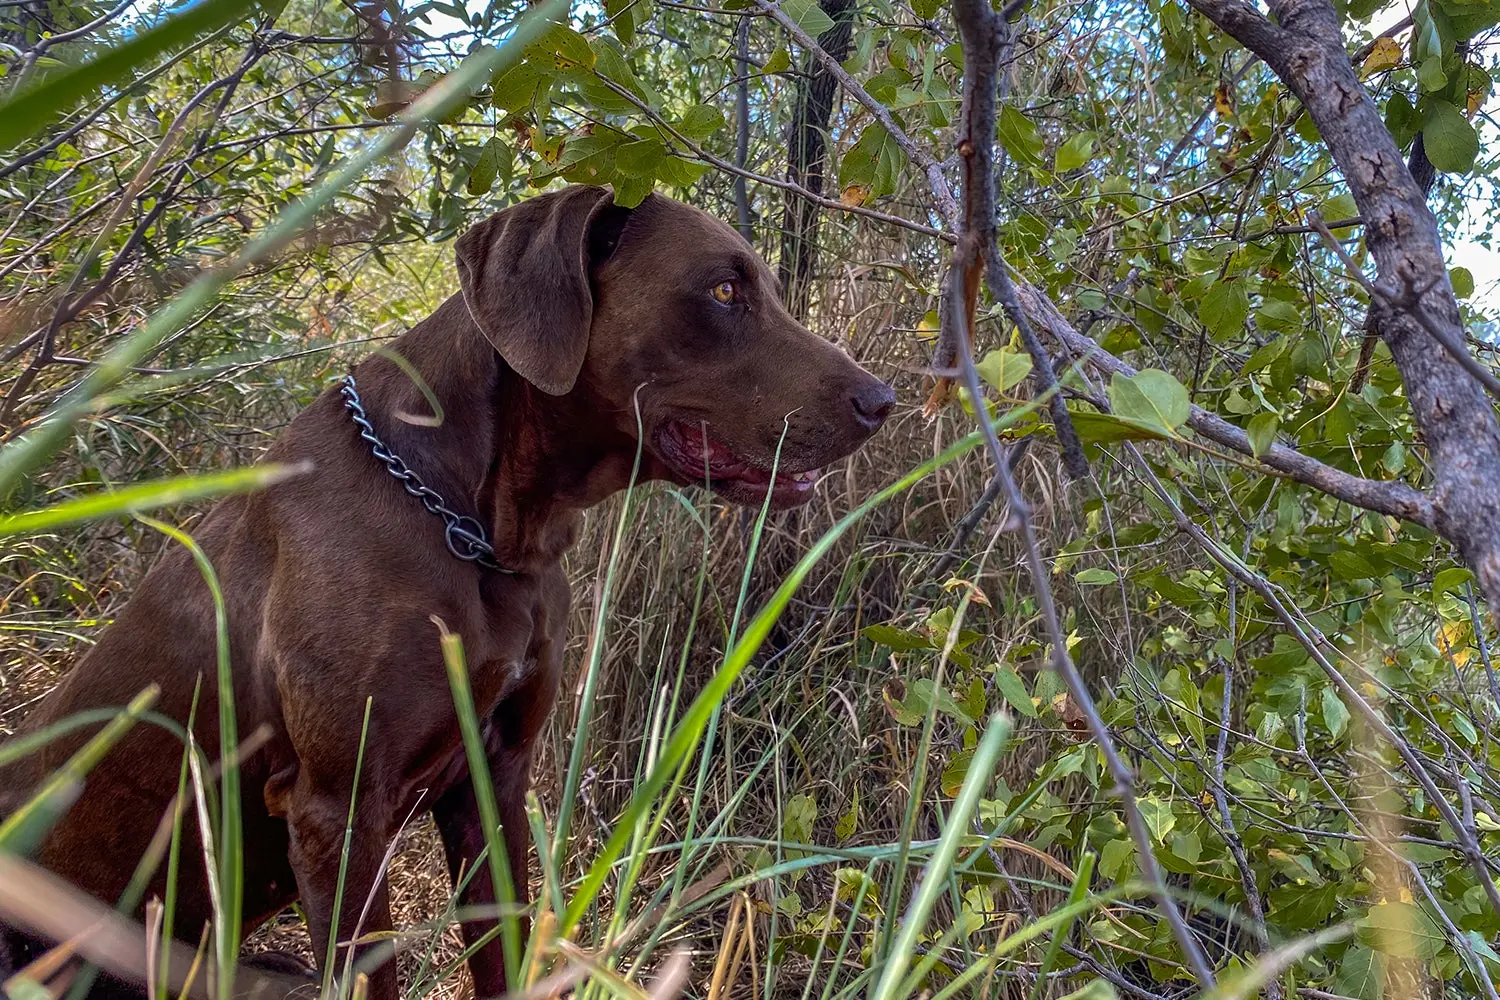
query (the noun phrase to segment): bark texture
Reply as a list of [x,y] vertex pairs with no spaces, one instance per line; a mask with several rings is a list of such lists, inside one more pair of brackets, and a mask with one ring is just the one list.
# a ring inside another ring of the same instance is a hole
[[[1500,423],[1482,387],[1434,338],[1465,350],[1463,328],[1444,262],[1437,223],[1372,99],[1362,86],[1346,52],[1337,12],[1328,0],[1271,0],[1272,23],[1249,4],[1232,0],[1189,0],[1192,6],[1262,58],[1304,104],[1346,180],[1366,225],[1366,239],[1377,268],[1378,285],[1403,302],[1402,307],[1376,310],[1375,325],[1401,373],[1415,421],[1429,449],[1433,471],[1434,528],[1455,545],[1478,578],[1492,609],[1500,609]],[[1432,333],[1415,317],[1424,313]]]

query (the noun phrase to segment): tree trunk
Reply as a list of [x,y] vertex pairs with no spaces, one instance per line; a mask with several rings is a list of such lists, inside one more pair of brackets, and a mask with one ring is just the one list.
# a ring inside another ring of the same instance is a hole
[[[827,134],[838,83],[822,64],[810,54],[805,54],[797,85],[796,113],[790,128],[787,179],[821,195],[827,158]],[[779,270],[787,308],[800,319],[806,318],[818,251],[817,233],[822,209],[791,191],[786,193]],[[854,0],[820,0],[820,8],[834,20],[834,26],[817,38],[818,46],[839,62],[848,57],[855,9]]]

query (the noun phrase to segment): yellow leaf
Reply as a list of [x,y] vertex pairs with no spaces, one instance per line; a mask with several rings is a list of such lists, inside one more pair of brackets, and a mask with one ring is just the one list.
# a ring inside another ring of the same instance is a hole
[[1366,58],[1361,68],[1362,77],[1367,78],[1375,73],[1392,68],[1400,64],[1403,56],[1402,47],[1392,38],[1383,36],[1377,39],[1370,53]]
[[870,189],[868,185],[850,184],[841,191],[840,201],[844,206],[853,207],[858,207],[864,204],[869,195]]
[[1440,650],[1451,659],[1455,666],[1461,667],[1465,665],[1472,655],[1470,640],[1471,633],[1469,623],[1463,620],[1446,621],[1438,632],[1437,643]]
[[934,310],[928,310],[921,318],[918,324],[917,331],[919,339],[927,341],[936,339],[940,331],[940,323],[938,313]]
[[1466,98],[1466,112],[1468,116],[1472,118],[1482,107],[1484,94],[1479,90],[1468,90]]
[[971,581],[957,577],[952,577],[942,585],[945,592],[951,592],[958,589],[967,589],[970,593],[971,602],[987,607],[991,607],[990,601],[981,587]]
[[1233,107],[1230,94],[1225,84],[1221,83],[1214,90],[1214,101],[1217,114],[1222,118],[1227,118],[1233,116]]

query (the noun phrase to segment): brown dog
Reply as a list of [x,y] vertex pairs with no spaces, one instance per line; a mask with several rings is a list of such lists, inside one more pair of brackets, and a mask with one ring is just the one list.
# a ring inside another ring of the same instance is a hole
[[[736,232],[700,211],[655,195],[631,210],[614,205],[608,189],[578,186],[530,199],[475,226],[456,241],[461,290],[394,344],[442,404],[442,422],[410,420],[432,411],[419,387],[392,361],[374,356],[355,368],[357,396],[373,433],[458,516],[477,518],[458,534],[392,477],[354,421],[347,392],[331,388],[297,418],[267,454],[271,462],[312,462],[314,473],[217,504],[194,532],[219,574],[226,597],[239,734],[268,726],[271,739],[242,764],[245,925],[249,929],[300,898],[320,961],[326,951],[365,700],[374,697],[338,935],[351,935],[372,890],[374,903],[361,931],[390,930],[389,904],[377,877],[385,848],[412,811],[433,811],[453,874],[471,867],[484,842],[433,620],[436,615],[463,639],[513,871],[524,894],[528,836],[523,804],[536,736],[556,696],[570,596],[560,559],[576,538],[582,511],[626,486],[640,445],[643,478],[703,484],[737,503],[792,506],[809,498],[819,468],[852,452],[880,426],[895,401],[890,389],[787,315],[770,271]],[[214,614],[208,590],[187,551],[175,548],[152,569],[120,617],[28,720],[30,730],[90,707],[122,705],[152,681],[162,685],[158,711],[186,721],[196,682],[205,681],[194,730],[201,747],[218,747]],[[41,846],[40,863],[105,901],[118,898],[176,790],[182,744],[163,728],[141,723],[89,776],[84,793]],[[189,844],[179,879],[177,933],[194,943],[211,912],[200,852]],[[89,734],[82,731],[0,775],[0,815],[8,811]],[[469,962],[479,998],[506,989],[499,941],[481,948]],[[493,906],[491,879],[484,871],[469,880],[464,905]],[[373,975],[372,998],[396,996],[394,968],[388,961]],[[487,530],[497,565],[459,558]],[[478,919],[463,928],[471,943],[492,925]]]

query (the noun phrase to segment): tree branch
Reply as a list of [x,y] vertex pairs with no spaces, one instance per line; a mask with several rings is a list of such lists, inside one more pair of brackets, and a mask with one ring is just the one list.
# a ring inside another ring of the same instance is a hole
[[[1328,0],[1270,0],[1276,25],[1239,0],[1189,0],[1191,5],[1260,56],[1301,101],[1315,123],[1366,222],[1366,238],[1382,287],[1416,289],[1400,307],[1383,311],[1376,324],[1400,371],[1415,421],[1427,445],[1434,474],[1434,528],[1456,546],[1478,578],[1494,612],[1500,608],[1500,423],[1480,385],[1448,352],[1466,349],[1456,300],[1448,280],[1437,223],[1376,108],[1350,64],[1335,9]],[[1432,351],[1433,336],[1445,349]]]
[[[1438,518],[1432,497],[1401,482],[1370,480],[1343,472],[1284,445],[1273,443],[1259,461],[1303,484],[1361,508],[1395,516],[1435,531]],[[1049,332],[1067,350],[1105,373],[1131,377],[1137,373],[1133,367],[1099,347],[1093,339],[1078,332],[1043,293],[1021,278],[1017,282],[1020,299],[1035,323]],[[1187,424],[1206,438],[1245,455],[1254,455],[1245,431],[1209,411],[1193,405]]]
[[914,164],[918,165],[927,176],[937,209],[950,226],[957,226],[960,216],[959,206],[942,172],[941,164],[924,148],[913,141],[893,118],[887,108],[867,92],[842,66],[840,62],[820,47],[796,22],[783,12],[773,0],[755,0],[758,7],[785,28],[797,44],[814,57],[842,88],[870,112]]
[[[1064,680],[1101,751],[1136,848],[1138,862],[1160,910],[1181,947],[1188,966],[1202,988],[1211,990],[1217,985],[1211,966],[1167,889],[1161,868],[1154,855],[1150,833],[1136,801],[1132,772],[1119,753],[1068,650],[1067,645],[1027,503],[1010,472],[1009,464],[982,403],[983,398],[970,347],[981,273],[985,268],[986,247],[994,243],[994,188],[993,155],[996,120],[995,83],[1007,28],[986,0],[955,0],[955,12],[964,50],[964,90],[960,118],[963,135],[958,148],[964,163],[964,201],[959,243],[953,259],[945,319],[961,328],[953,338],[967,387],[974,400],[1000,485],[1023,539],[1028,569],[1049,639],[1053,667]],[[1003,280],[1002,289],[1011,285],[996,254],[988,257]],[[1012,306],[1019,316],[1021,311],[1011,287]]]

